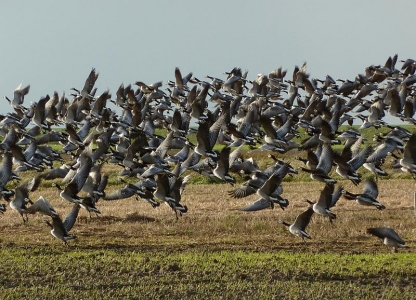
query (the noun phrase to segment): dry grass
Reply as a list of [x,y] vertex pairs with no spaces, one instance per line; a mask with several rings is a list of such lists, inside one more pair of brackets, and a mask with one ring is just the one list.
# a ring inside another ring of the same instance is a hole
[[[376,226],[391,226],[402,236],[410,247],[409,252],[414,251],[416,233],[414,227],[413,197],[414,181],[408,180],[380,180],[379,185],[379,200],[387,207],[383,212],[371,207],[363,207],[354,202],[341,198],[333,210],[338,215],[333,225],[325,218],[315,215],[307,230],[311,234],[312,238],[307,247],[302,246],[300,240],[289,233],[284,226],[278,224],[278,220],[294,221],[295,217],[308,206],[302,199],[317,200],[323,184],[315,182],[283,182],[283,196],[291,201],[289,207],[284,211],[277,207],[273,210],[269,209],[257,212],[243,212],[238,210],[257,199],[257,194],[240,200],[231,198],[226,193],[233,188],[228,184],[200,185],[188,185],[183,195],[182,201],[190,210],[177,221],[173,212],[166,204],[154,209],[145,201],[138,201],[133,198],[115,201],[106,201],[100,200],[97,206],[102,213],[99,217],[94,216],[90,219],[87,212],[82,209],[72,232],[79,238],[69,243],[77,247],[88,247],[125,246],[137,248],[150,246],[159,247],[175,243],[182,247],[192,247],[196,246],[209,248],[268,249],[283,249],[292,251],[330,251],[360,253],[391,251],[381,244],[379,240],[365,233],[366,228]],[[15,246],[42,245],[60,246],[60,242],[50,236],[48,227],[42,222],[43,216],[31,216],[28,223],[24,225],[18,213],[10,209],[0,217],[0,229],[2,233],[2,244],[11,243]],[[32,200],[42,195],[49,200],[61,216],[65,216],[71,208],[70,204],[60,199],[57,190],[43,186],[32,194]],[[354,187],[350,182],[342,182],[347,190],[360,193],[361,187]],[[115,186],[110,189],[119,188]]]

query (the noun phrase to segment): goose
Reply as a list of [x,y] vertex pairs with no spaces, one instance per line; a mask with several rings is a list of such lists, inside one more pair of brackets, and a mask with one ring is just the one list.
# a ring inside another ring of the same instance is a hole
[[307,199],[303,200],[308,203],[312,206],[314,212],[319,215],[328,216],[330,222],[332,223],[332,220],[336,219],[336,215],[330,210],[336,204],[340,197],[343,189],[343,187],[341,187],[335,192],[334,184],[328,183],[321,192],[318,202],[313,202]]
[[102,178],[101,171],[103,164],[98,164],[100,165],[95,165],[91,167],[88,177],[83,185],[81,190],[87,193],[92,196],[93,195],[97,195],[95,196],[100,197],[104,195],[104,191],[99,191],[98,188],[100,184]]
[[41,179],[47,180],[51,180],[59,178],[65,178],[71,169],[71,167],[66,164],[64,164],[60,166],[42,174],[38,175]]
[[265,132],[265,136],[264,138],[265,144],[263,144],[265,147],[269,145],[277,147],[277,149],[285,149],[283,148],[287,143],[287,141],[283,137],[287,134],[282,132],[278,133],[274,127],[273,127],[271,119],[261,116],[260,118],[260,122]]
[[70,213],[65,217],[64,222],[59,216],[52,216],[52,224],[47,220],[43,220],[51,229],[50,234],[58,239],[63,241],[67,247],[68,245],[67,241],[77,237],[68,233],[73,227],[76,221],[79,212],[80,206],[76,203],[75,203]]
[[260,171],[257,171],[253,173],[251,178],[235,189],[231,191],[228,192],[229,196],[233,197],[234,198],[243,198],[256,193],[258,189],[262,186],[269,177],[269,175],[264,172]]
[[386,157],[389,153],[393,153],[396,149],[403,150],[403,140],[399,137],[395,135],[390,135],[385,138],[382,143],[375,147],[373,152],[369,155],[366,161],[363,165],[365,168],[369,170],[375,174],[377,180],[377,175],[383,176],[385,172],[382,170],[376,170],[381,167],[382,162]]
[[218,178],[224,181],[229,183],[233,186],[237,180],[234,178],[228,173],[229,169],[229,161],[231,149],[230,147],[224,147],[220,153],[215,169],[213,170],[213,174]]
[[305,244],[306,242],[305,238],[310,239],[311,239],[311,236],[306,232],[306,228],[310,222],[312,216],[314,212],[313,208],[310,206],[303,212],[297,216],[293,224],[290,224],[284,221],[279,221],[279,223],[284,225],[288,228],[289,232],[296,236],[300,237]]
[[108,201],[124,199],[134,196],[138,197],[142,198],[149,202],[153,207],[157,207],[161,204],[154,199],[152,192],[156,186],[156,181],[148,179],[144,180],[140,180],[138,183],[132,184],[127,182],[121,178],[118,180],[127,184],[124,187],[110,193],[106,194],[102,197],[103,200]]
[[129,198],[135,195],[136,195],[137,189],[132,187],[131,188],[130,183],[122,188],[116,190],[111,193],[107,193],[106,195],[101,198],[106,201],[110,201],[124,199]]
[[211,126],[206,122],[204,122],[199,125],[197,133],[197,145],[194,150],[194,151],[202,156],[208,156],[212,158],[217,158],[219,154],[212,150],[218,138],[219,132],[226,118],[226,114],[222,114]]
[[168,163],[184,162],[188,157],[190,152],[191,147],[189,143],[185,143],[185,145],[175,154],[170,155],[164,160]]
[[374,206],[378,209],[381,210],[385,209],[385,206],[383,205],[378,201],[376,199],[378,195],[378,189],[377,184],[371,177],[364,182],[363,193],[359,194],[354,194],[348,191],[344,190],[342,192],[344,196],[347,200],[355,200],[358,204],[368,206]]
[[97,73],[95,68],[93,68],[90,72],[86,80],[85,81],[83,89],[80,91],[75,88],[71,88],[71,90],[73,90],[83,97],[90,99],[92,99],[93,98],[92,93],[95,83],[98,78],[99,74]]
[[175,82],[169,82],[170,85],[174,86],[174,88],[178,89],[182,92],[187,91],[189,91],[187,84],[190,80],[192,77],[193,73],[191,72],[186,75],[183,78],[180,70],[178,67],[175,67]]
[[7,183],[10,181],[12,175],[12,171],[13,161],[12,154],[10,151],[6,151],[3,155],[2,164],[0,170],[0,200],[4,194],[11,196],[15,194],[14,193],[6,188]]
[[[285,172],[292,173],[298,173],[290,165],[277,159],[272,153],[269,157],[273,159],[275,163],[262,171],[260,170],[256,170],[251,173],[251,178],[245,182],[237,188],[233,190],[228,192],[229,195],[234,198],[242,198],[256,193],[258,189],[262,187],[265,182],[270,178],[270,176],[280,169],[281,167],[285,165],[285,167],[281,172],[282,176]],[[287,166],[288,170],[285,169]]]
[[91,116],[99,118],[100,117],[101,117],[103,112],[106,108],[107,100],[111,98],[111,94],[110,94],[108,89],[107,89],[94,101],[90,114],[92,115]]
[[56,187],[60,192],[60,197],[63,199],[73,203],[80,203],[82,199],[78,195],[85,183],[89,175],[90,171],[92,167],[91,152],[87,151],[83,151],[80,157],[80,165],[75,175],[64,189],[57,183],[53,183],[52,186]]
[[351,146],[346,145],[340,155],[334,151],[334,162],[337,166],[336,169],[336,173],[342,177],[351,181],[354,185],[358,185],[361,181],[361,175],[356,172],[360,167],[364,165],[369,155],[373,152],[373,148],[369,145],[367,145],[357,153],[353,156],[352,149],[351,151]]
[[171,171],[168,170],[168,169],[161,166],[157,164],[151,164],[146,170],[140,174],[140,178],[147,178],[152,177],[157,174],[166,174],[170,176],[172,175]]
[[[166,174],[157,174],[157,187],[153,194],[157,198],[165,202],[175,213],[176,218],[178,221],[178,214],[180,216],[188,211],[187,206],[180,204],[181,196],[183,190],[182,185],[187,182],[184,178],[175,176],[175,175],[170,177]],[[177,174],[180,169],[179,163],[175,168],[173,172]]]
[[227,132],[231,133],[231,138],[234,142],[229,146],[232,147],[240,146],[244,142],[250,145],[254,145],[256,141],[252,138],[250,133],[253,122],[254,124],[256,114],[257,114],[256,110],[253,105],[249,105],[247,113],[238,125],[231,122],[227,123]]
[[46,96],[41,98],[36,104],[35,106],[34,115],[32,118],[32,123],[41,128],[41,129],[48,130],[49,128],[48,124],[46,124],[45,119],[46,121],[46,117],[49,112],[50,107],[46,107],[47,102],[50,100],[50,95],[46,95]]
[[169,130],[173,131],[176,137],[181,136],[185,136],[187,130],[186,126],[187,122],[183,119],[186,118],[187,114],[183,115],[179,109],[175,109],[172,118],[167,127]]
[[320,153],[322,149],[323,148],[319,147],[314,151],[311,149],[307,149],[306,152],[307,150],[306,158],[302,157],[296,157],[296,159],[304,163],[306,167],[307,167],[311,170],[315,170],[316,169],[319,162],[319,159]]
[[91,212],[94,212],[97,216],[102,213],[97,209],[95,205],[96,201],[96,198],[90,195],[87,196],[82,198],[79,204],[80,207],[86,210],[89,214],[90,219],[92,219]]
[[404,148],[403,159],[402,157],[399,161],[400,165],[403,172],[407,172],[410,173],[416,180],[416,134],[412,134]]
[[72,124],[66,124],[66,132],[69,136],[68,137],[68,142],[77,147],[80,147],[81,149],[85,148],[85,146],[81,138],[78,134]]
[[28,203],[32,204],[34,203],[30,200],[29,193],[35,191],[39,186],[41,181],[38,177],[34,177],[34,178],[21,184],[15,188],[15,194],[14,199],[9,202],[9,206],[20,214],[25,224],[28,220],[27,213],[26,216],[26,220],[24,216]]
[[279,203],[278,199],[282,197],[278,196],[283,192],[278,190],[281,189],[281,183],[283,179],[289,171],[289,164],[285,164],[282,166],[271,175],[257,191],[257,193],[259,196],[267,201],[269,201],[271,208],[274,208],[274,204],[275,202]]
[[40,213],[40,214],[48,216],[58,216],[58,215],[56,211],[53,207],[47,200],[47,199],[42,196],[40,196],[31,206],[22,210],[22,213],[27,215],[30,214]]
[[319,157],[319,161],[317,166],[316,169],[307,169],[303,167],[299,168],[302,170],[309,173],[311,178],[318,181],[328,183],[334,183],[338,182],[327,174],[331,171],[333,162],[333,151],[330,143],[323,143],[322,146],[322,151]]
[[393,252],[397,253],[398,252],[398,248],[410,248],[405,243],[403,239],[397,234],[395,230],[389,227],[377,227],[373,228],[368,228],[367,231],[368,234],[371,234],[381,239],[383,243],[384,244],[389,247],[393,247]]
[[127,183],[126,187],[131,189],[135,192],[136,198],[136,200],[139,200],[139,198],[143,199],[147,202],[154,208],[160,206],[160,202],[154,199],[154,194],[153,196],[154,189],[157,185],[157,183],[153,180],[140,180],[140,181],[134,184]]
[[[28,94],[30,89],[30,85],[25,86],[27,87],[22,88],[23,83],[20,83],[16,88],[14,91],[14,96],[12,101],[9,100],[10,103],[13,108],[20,108],[24,102],[24,97]],[[7,96],[6,99],[8,99]]]
[[17,145],[11,145],[10,148],[11,151],[13,156],[13,161],[20,166],[22,166],[26,167],[30,169],[33,169],[39,172],[43,171],[44,170],[44,166],[42,165],[36,165],[31,163],[27,160],[25,155],[22,150],[22,148]]
[[35,138],[36,143],[38,146],[44,144],[55,142],[59,142],[64,143],[62,142],[67,142],[66,133],[64,132],[58,132],[54,130],[52,130],[40,136]]
[[278,204],[282,210],[289,206],[289,200],[282,197],[277,193],[275,192],[270,196],[271,202],[270,201],[263,198],[261,198],[255,201],[249,205],[241,209],[241,211],[257,211],[269,208],[273,208],[275,204]]

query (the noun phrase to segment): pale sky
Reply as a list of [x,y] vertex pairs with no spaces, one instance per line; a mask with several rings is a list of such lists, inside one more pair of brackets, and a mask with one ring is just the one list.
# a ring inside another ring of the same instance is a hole
[[[8,1],[2,4],[0,12],[1,62],[0,96],[13,97],[13,90],[21,83],[31,85],[31,91],[25,99],[25,104],[37,101],[47,94],[69,92],[71,87],[81,88],[91,69],[96,68],[100,75],[96,84],[98,94],[109,88],[113,96],[121,83],[131,84],[139,80],[149,84],[174,79],[174,68],[179,67],[184,75],[190,72],[201,79],[206,75],[224,78],[223,73],[237,67],[248,71],[248,79],[255,79],[258,73],[266,74],[275,69],[281,67],[288,70],[289,79],[296,65],[301,66],[306,60],[311,78],[324,78],[327,74],[335,78],[352,79],[370,65],[384,64],[388,57],[398,53],[399,59],[416,58],[416,40],[414,36],[414,17],[416,10],[416,1],[329,1],[224,1],[220,0],[202,1],[165,0],[157,1],[112,1],[106,0],[84,1],[39,1]],[[12,110],[7,101],[1,98],[0,104],[1,114]]]

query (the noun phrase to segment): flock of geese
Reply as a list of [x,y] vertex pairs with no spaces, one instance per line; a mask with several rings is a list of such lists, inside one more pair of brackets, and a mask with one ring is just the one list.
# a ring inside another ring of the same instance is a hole
[[[253,80],[246,79],[249,72],[236,68],[224,73],[224,78],[206,76],[202,81],[190,73],[185,76],[176,68],[174,81],[168,81],[165,89],[162,82],[148,84],[138,81],[131,85],[120,85],[114,98],[107,89],[98,96],[94,86],[99,76],[95,69],[91,70],[82,89],[72,88],[70,95],[56,93],[42,97],[39,101],[24,105],[31,86],[19,85],[14,91],[13,98],[5,97],[14,111],[0,116],[0,150],[2,157],[0,172],[0,196],[7,204],[0,204],[0,211],[5,212],[8,206],[19,213],[25,223],[29,214],[39,213],[46,216],[52,235],[65,243],[76,236],[70,234],[81,208],[91,213],[100,214],[97,203],[135,197],[143,199],[156,209],[163,202],[172,209],[177,218],[188,211],[188,207],[181,203],[181,196],[193,172],[229,183],[234,187],[229,193],[230,197],[241,198],[254,194],[260,198],[241,210],[256,211],[277,206],[284,209],[290,204],[283,196],[282,182],[286,176],[293,176],[299,172],[307,172],[313,180],[322,182],[323,187],[318,202],[306,200],[308,207],[293,223],[279,222],[289,227],[289,231],[303,240],[311,236],[305,231],[313,214],[325,216],[332,222],[337,216],[330,210],[341,197],[381,210],[386,207],[378,201],[378,177],[387,175],[382,166],[387,156],[393,156],[396,160],[394,167],[416,177],[416,135],[402,127],[389,125],[384,118],[387,113],[414,126],[416,106],[416,60],[406,59],[397,69],[398,55],[388,58],[384,65],[371,65],[353,79],[335,80],[329,75],[322,79],[311,78],[307,71],[307,63],[295,68],[290,76],[281,68],[274,70],[267,75],[260,74]],[[51,181],[62,199],[74,207],[63,220],[44,196],[32,202],[30,194],[37,189],[42,181]],[[100,171],[105,163],[121,166],[120,178],[135,177],[122,188],[110,193],[106,188],[109,178]],[[367,232],[382,239],[383,243],[394,248],[407,247],[404,241],[391,227],[368,228]],[[268,152],[272,163],[262,170],[253,158],[245,158],[243,147],[259,148]],[[370,126],[391,128],[387,134],[375,136],[376,144],[368,143],[360,133]],[[300,152],[298,159],[305,165],[297,169],[275,156],[292,150]],[[350,180],[354,185],[362,185],[362,193],[354,194],[337,185],[337,178]],[[19,174],[35,169],[36,176],[22,183]],[[362,124],[357,131],[351,127],[341,133],[340,126],[344,124],[353,125],[358,118]],[[374,179],[361,180],[362,167],[374,173]],[[308,137],[300,143],[295,142],[301,127]],[[243,184],[236,186],[236,175],[247,179]],[[158,127],[168,132],[164,137],[157,134]],[[342,151],[334,149],[333,145],[342,143]],[[192,143],[189,136],[196,133],[196,143]],[[58,151],[53,144],[62,144]]]

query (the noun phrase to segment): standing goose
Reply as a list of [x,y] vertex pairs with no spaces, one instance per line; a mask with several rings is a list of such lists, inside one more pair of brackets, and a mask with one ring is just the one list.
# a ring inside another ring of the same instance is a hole
[[398,248],[408,248],[404,241],[392,228],[388,227],[377,227],[375,228],[369,228],[367,229],[367,233],[379,237],[386,246],[393,247],[393,251],[397,254]]
[[314,212],[313,208],[310,206],[309,208],[297,216],[294,223],[290,224],[284,221],[280,221],[278,222],[288,227],[290,233],[301,238],[304,243],[306,243],[305,238],[310,239],[311,239],[311,237],[305,230],[309,223]]
[[68,246],[67,241],[76,238],[76,236],[72,235],[69,234],[69,232],[72,228],[75,223],[76,220],[79,212],[80,206],[76,203],[75,203],[71,211],[66,217],[63,222],[59,216],[60,215],[54,216],[52,216],[52,225],[48,220],[44,220],[44,222],[49,225],[51,229],[50,233],[56,238],[61,240],[66,244],[64,245]]

